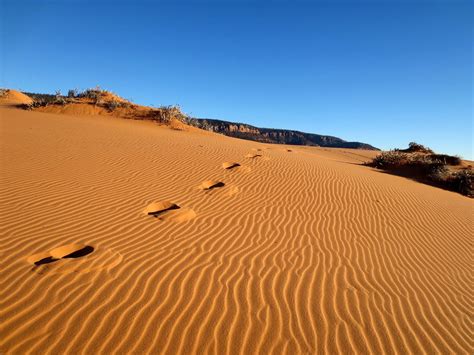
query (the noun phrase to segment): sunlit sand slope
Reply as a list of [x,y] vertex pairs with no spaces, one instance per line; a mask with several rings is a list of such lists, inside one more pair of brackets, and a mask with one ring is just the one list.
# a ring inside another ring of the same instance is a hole
[[0,352],[13,354],[208,353],[312,354],[319,353],[473,353],[472,263],[473,199],[377,171],[359,165],[377,152],[265,145],[192,130],[185,131],[156,126],[151,123],[100,117],[74,117],[1,108],[1,237]]

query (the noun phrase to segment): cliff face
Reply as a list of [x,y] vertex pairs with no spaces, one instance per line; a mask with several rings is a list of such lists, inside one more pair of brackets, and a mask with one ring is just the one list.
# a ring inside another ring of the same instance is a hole
[[237,123],[211,119],[191,119],[187,122],[196,127],[233,137],[256,141],[266,143],[271,143],[314,146],[361,149],[380,150],[368,144],[359,142],[348,142],[336,137],[308,133],[290,130],[261,128],[255,127],[247,124]]

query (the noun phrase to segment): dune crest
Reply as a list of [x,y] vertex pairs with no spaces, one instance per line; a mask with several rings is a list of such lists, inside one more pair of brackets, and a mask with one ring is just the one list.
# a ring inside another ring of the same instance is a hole
[[10,106],[26,104],[27,105],[32,103],[33,101],[30,97],[16,90],[10,89],[4,89],[0,95],[0,103],[1,105]]

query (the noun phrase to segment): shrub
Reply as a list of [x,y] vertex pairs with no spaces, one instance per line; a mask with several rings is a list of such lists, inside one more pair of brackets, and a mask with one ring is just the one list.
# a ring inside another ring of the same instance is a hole
[[66,98],[63,96],[62,96],[60,91],[58,89],[55,93],[54,100],[53,99],[52,104],[63,105],[65,105],[67,102]]
[[101,87],[97,86],[96,88],[87,89],[77,95],[78,97],[87,98],[95,101],[96,104],[99,103],[101,97],[104,91],[99,88]]
[[442,154],[430,154],[431,158],[434,159],[441,161],[445,164],[449,165],[456,166],[460,165],[462,162],[461,158],[458,156],[453,156]]
[[441,163],[433,163],[428,166],[425,167],[425,169],[424,173],[425,177],[428,181],[432,181],[437,183],[441,183],[446,180],[450,173],[449,170],[445,164]]
[[39,99],[34,99],[31,103],[27,104],[22,104],[17,107],[19,107],[26,110],[31,110],[35,108],[47,106],[49,103],[48,101],[42,98],[37,98]]
[[473,197],[474,195],[474,185],[473,187],[474,179],[474,171],[471,169],[465,169],[452,173],[448,180],[452,189],[461,193],[468,196]]
[[55,95],[49,94],[42,94],[26,92],[22,92],[25,94],[35,101],[42,101],[50,103],[53,103],[56,97]]
[[401,150],[401,151],[409,153],[417,152],[424,153],[434,154],[434,152],[429,148],[415,142],[410,142],[408,148],[404,150]]
[[452,172],[447,166],[459,166],[462,162],[461,157],[434,153],[430,149],[416,143],[410,143],[410,147],[405,150],[394,150],[383,152],[374,158],[368,165],[400,175],[406,176],[452,190],[456,191],[469,196],[473,196],[473,169],[470,167],[466,169]]
[[124,105],[120,102],[116,100],[110,100],[103,103],[103,106],[110,111],[116,110],[115,109],[123,106]]
[[408,160],[408,155],[399,151],[391,150],[392,151],[383,152],[374,158],[372,162],[368,164],[378,168],[385,169],[391,168],[402,165]]
[[76,98],[78,95],[78,90],[76,89],[70,89],[68,92],[67,97],[70,98]]
[[152,120],[158,121],[161,123],[169,123],[173,119],[177,119],[181,121],[184,121],[186,117],[180,110],[179,106],[169,105],[171,106],[161,106],[158,108],[151,110],[149,114],[148,113],[148,118]]

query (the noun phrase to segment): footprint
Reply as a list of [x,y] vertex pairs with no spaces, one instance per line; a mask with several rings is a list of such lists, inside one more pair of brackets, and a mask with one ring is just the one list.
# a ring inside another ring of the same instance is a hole
[[168,201],[161,201],[159,202],[154,202],[150,204],[145,208],[144,213],[148,215],[152,215],[156,217],[168,211],[177,209],[181,208],[178,205]]
[[208,181],[204,181],[199,187],[200,189],[205,190],[210,190],[216,188],[225,186],[224,182],[212,180],[206,180]]
[[143,212],[147,215],[150,215],[161,220],[168,220],[172,221],[181,222],[187,221],[196,217],[196,213],[192,209],[188,208],[182,208],[176,204],[168,201],[162,201],[158,202],[154,202],[147,206]]
[[53,249],[46,253],[35,254],[27,258],[27,261],[36,266],[52,263],[58,261],[62,259],[73,259],[82,257],[90,254],[94,251],[94,247],[89,245],[75,244],[70,244]]
[[224,162],[222,165],[223,168],[227,170],[229,170],[240,166],[240,164],[236,162]]
[[245,156],[247,158],[251,158],[251,159],[263,156],[260,154],[256,154],[250,153]]
[[[34,265],[32,270],[39,274],[47,273],[52,274],[85,273],[102,270],[110,270],[122,262],[123,256],[118,252],[110,248],[103,248],[80,243],[74,243],[55,248],[47,252],[40,253],[29,256],[26,260],[30,264]],[[85,257],[93,254],[89,257]]]

